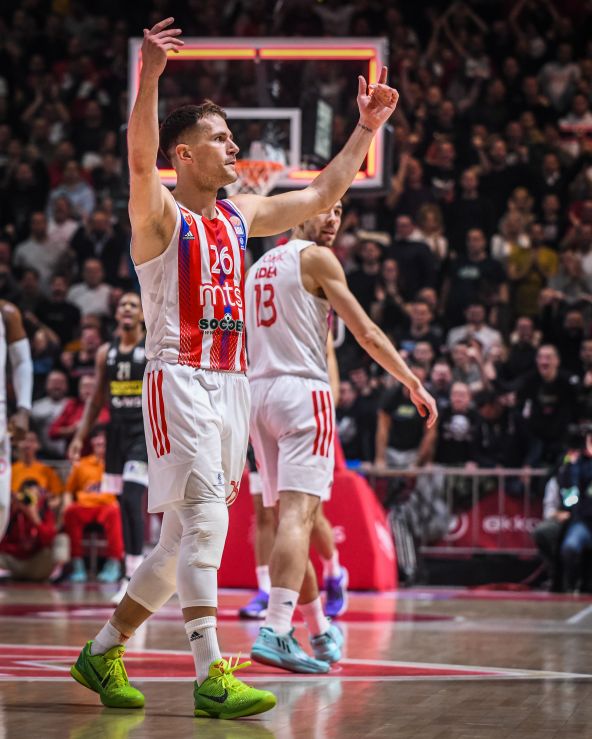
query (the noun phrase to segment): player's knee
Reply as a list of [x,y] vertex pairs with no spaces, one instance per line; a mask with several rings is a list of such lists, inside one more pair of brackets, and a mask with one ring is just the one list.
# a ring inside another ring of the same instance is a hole
[[275,529],[275,509],[272,507],[266,507],[262,505],[255,510],[256,523],[259,530],[268,529]]
[[228,509],[224,503],[207,503],[198,505],[196,513],[191,518],[184,527],[181,545],[185,560],[190,566],[200,568],[219,568],[221,561],[225,543],[228,526]]

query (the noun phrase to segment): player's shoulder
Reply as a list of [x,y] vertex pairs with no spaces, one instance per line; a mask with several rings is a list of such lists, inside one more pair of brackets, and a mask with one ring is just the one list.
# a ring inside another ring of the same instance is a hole
[[304,244],[301,249],[301,265],[309,268],[313,270],[326,269],[336,265],[335,264],[339,262],[329,247],[319,245],[313,242],[308,242],[305,247]]

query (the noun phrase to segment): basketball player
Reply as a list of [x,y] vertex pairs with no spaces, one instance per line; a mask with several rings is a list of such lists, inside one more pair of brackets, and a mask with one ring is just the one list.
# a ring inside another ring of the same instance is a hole
[[[33,368],[29,343],[23,325],[21,313],[15,305],[4,300],[0,300],[0,541],[4,536],[10,517],[11,491],[11,437],[17,442],[23,439],[29,428],[29,417],[32,405],[33,377]],[[13,387],[16,398],[17,410],[7,424],[6,367],[7,353],[10,360]]]
[[[271,584],[269,574],[269,563],[276,530],[276,508],[264,506],[261,477],[256,465],[255,454],[250,444],[247,457],[249,468],[249,490],[251,494],[255,516],[255,530],[254,545],[258,591],[248,603],[239,610],[239,617],[247,619],[264,619],[267,613]],[[311,543],[321,558],[326,599],[324,609],[325,615],[334,618],[344,613],[347,607],[347,594],[348,572],[339,562],[339,553],[335,544],[332,527],[325,516],[322,504],[318,506],[311,534]],[[330,330],[327,337],[327,369],[328,379],[334,403],[338,402],[339,392],[339,371]],[[335,210],[331,209],[327,215],[323,231],[319,234],[318,243],[329,248],[333,245],[337,232],[333,219]]]
[[276,704],[272,693],[248,687],[233,674],[243,666],[222,660],[216,634],[217,578],[228,526],[227,506],[236,496],[246,456],[250,403],[244,334],[244,251],[248,234],[263,236],[279,233],[328,208],[345,192],[363,161],[376,130],[391,116],[399,95],[386,85],[386,68],[381,72],[380,82],[369,91],[363,78],[359,78],[358,101],[360,121],[344,148],[307,189],[271,197],[242,194],[230,200],[216,201],[217,190],[237,180],[235,165],[238,148],[227,125],[224,111],[211,102],[181,107],[168,116],[160,128],[160,146],[177,172],[177,185],[171,193],[162,184],[155,164],[159,145],[157,83],[166,66],[167,54],[183,45],[169,18],[144,31],[140,85],[128,127],[130,182],[131,253],[140,282],[147,333],[146,344],[147,365],[143,390],[143,409],[149,461],[149,511],[164,513],[159,543],[132,576],[126,595],[94,640],[87,642],[71,672],[75,679],[99,693],[103,704],[115,707],[138,707],[144,704],[144,696],[129,684],[122,659],[125,643],[142,623],[177,591],[195,664],[194,716],[236,718],[266,711]]
[[115,315],[117,328],[114,340],[101,346],[97,352],[95,363],[96,373],[95,389],[85,408],[81,423],[69,447],[69,456],[72,462],[78,462],[85,441],[108,399],[110,414],[110,423],[107,429],[107,447],[102,491],[119,495],[125,553],[125,567],[122,591],[113,598],[118,603],[125,593],[129,579],[142,560],[144,537],[144,497],[147,484],[147,454],[142,413],[142,382],[146,365],[142,307],[139,295],[129,292],[120,297]]
[[[264,504],[279,507],[279,521],[270,561],[271,590],[265,623],[251,651],[254,660],[296,672],[323,673],[341,656],[342,633],[324,616],[315,575],[309,557],[310,535],[321,500],[327,497],[332,483],[334,460],[333,449],[334,411],[328,379],[326,348],[329,310],[333,307],[365,351],[392,376],[409,389],[411,399],[431,428],[437,419],[436,403],[406,365],[384,333],[371,321],[348,288],[343,268],[331,250],[321,245],[328,231],[338,231],[342,210],[340,201],[328,212],[308,219],[294,231],[292,240],[267,252],[249,271],[245,286],[250,359],[249,378],[252,392],[251,439],[261,474]],[[307,654],[292,635],[292,619],[298,599],[308,629],[314,658]]]

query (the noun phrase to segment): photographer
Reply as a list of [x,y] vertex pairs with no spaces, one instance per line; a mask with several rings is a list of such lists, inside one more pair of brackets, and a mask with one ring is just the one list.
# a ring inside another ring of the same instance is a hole
[[563,507],[571,512],[565,535],[560,547],[560,556],[563,569],[563,577],[566,591],[572,592],[586,586],[586,574],[583,567],[584,554],[592,549],[592,425],[586,425],[582,431],[585,436],[584,444],[581,451],[569,452],[558,475]]
[[56,565],[61,565],[69,559],[68,539],[65,535],[57,535],[54,516],[42,489],[34,479],[27,479],[20,486],[17,492],[11,494],[11,507],[9,524],[4,538],[0,543],[0,568],[7,570],[14,579],[21,580],[42,581],[48,579]]

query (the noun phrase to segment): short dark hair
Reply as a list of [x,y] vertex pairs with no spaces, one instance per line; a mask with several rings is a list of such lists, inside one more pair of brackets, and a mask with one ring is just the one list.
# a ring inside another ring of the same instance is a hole
[[160,127],[160,148],[162,153],[171,161],[170,152],[172,147],[176,145],[181,134],[189,128],[195,125],[206,116],[211,116],[215,115],[227,120],[227,113],[219,106],[210,100],[206,100],[199,105],[188,104],[175,109],[166,117]]

